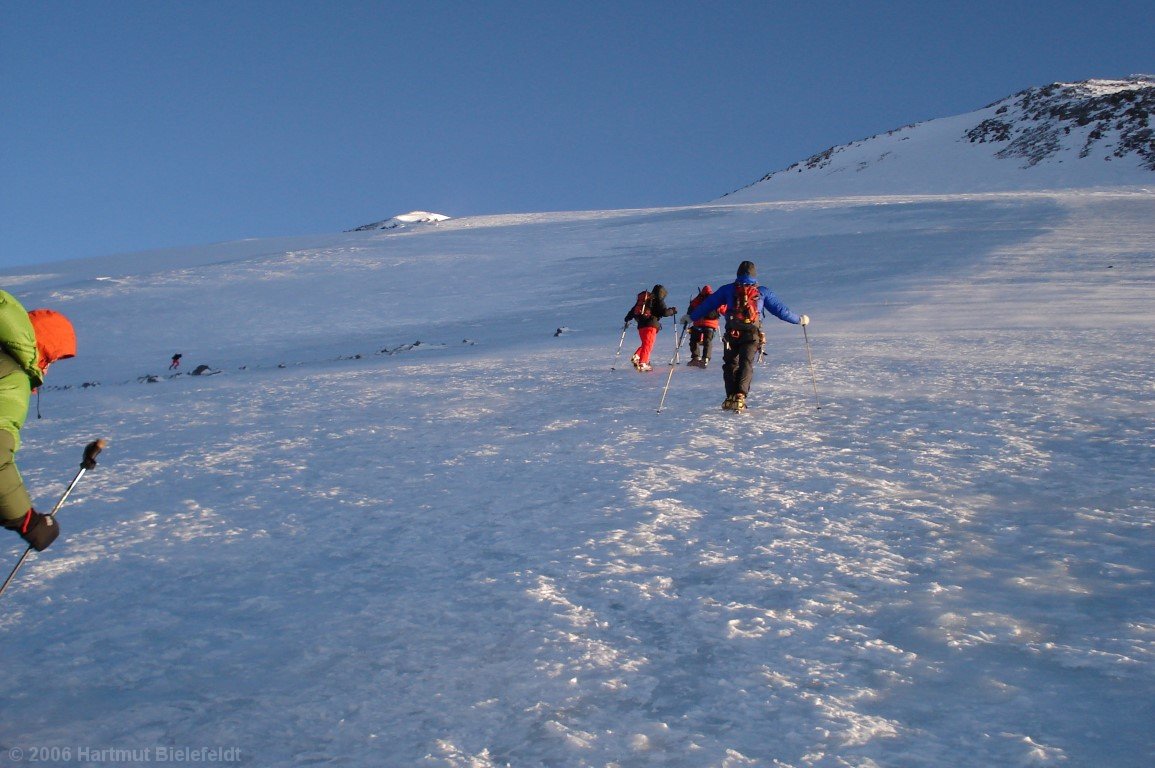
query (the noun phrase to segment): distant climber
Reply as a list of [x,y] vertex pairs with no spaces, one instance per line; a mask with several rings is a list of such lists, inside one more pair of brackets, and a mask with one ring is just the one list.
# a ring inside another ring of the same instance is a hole
[[666,287],[656,283],[651,291],[643,291],[637,294],[635,304],[625,316],[624,321],[626,325],[632,320],[636,321],[640,344],[630,360],[638,372],[648,372],[653,370],[649,361],[656,337],[661,327],[660,320],[665,317],[677,316],[677,307],[666,307],[665,300],[667,293]]

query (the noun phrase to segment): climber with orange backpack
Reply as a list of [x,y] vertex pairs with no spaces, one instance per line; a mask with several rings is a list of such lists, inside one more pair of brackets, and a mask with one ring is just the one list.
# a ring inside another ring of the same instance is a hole
[[45,374],[52,362],[76,356],[76,335],[70,322],[63,314],[47,309],[35,309],[28,313],[16,298],[0,289],[0,526],[15,531],[35,550],[41,551],[51,544],[59,534],[59,528],[53,516],[42,514],[36,511],[15,463],[15,456],[20,444],[20,432],[27,415],[31,393],[43,383]]
[[[689,331],[689,335],[691,358],[687,365],[695,367],[707,368],[710,359],[712,342],[719,328],[719,317],[726,313],[726,305],[721,305],[716,309],[709,312],[700,320],[693,321]],[[694,311],[713,291],[710,285],[705,285],[700,289],[698,294],[689,302],[687,315],[683,316],[682,320],[683,324],[689,324],[691,320],[689,313]]]
[[691,321],[697,322],[722,307],[725,316],[723,370],[726,398],[722,405],[724,410],[743,411],[753,378],[754,362],[763,338],[760,319],[768,312],[786,322],[805,326],[810,322],[807,316],[794,313],[768,288],[758,285],[755,265],[750,261],[743,261],[738,267],[736,280],[710,295],[689,313]]
[[630,359],[636,370],[642,372],[653,371],[649,360],[660,325],[660,320],[665,317],[675,316],[677,312],[676,307],[667,307],[664,302],[668,292],[661,284],[656,284],[651,291],[643,291],[638,294],[634,305],[625,316],[626,326],[632,319],[637,323],[640,345]]

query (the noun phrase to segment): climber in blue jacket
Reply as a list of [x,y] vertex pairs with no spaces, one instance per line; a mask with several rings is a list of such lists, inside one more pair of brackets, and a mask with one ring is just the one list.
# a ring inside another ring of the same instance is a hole
[[698,321],[722,305],[726,307],[726,323],[723,335],[724,345],[723,374],[727,397],[721,407],[726,410],[741,411],[746,408],[746,400],[752,381],[756,356],[765,339],[761,329],[761,318],[769,313],[788,323],[806,325],[810,322],[808,316],[794,313],[767,287],[758,285],[755,264],[744,260],[738,267],[736,280],[711,294],[689,314],[691,321]]

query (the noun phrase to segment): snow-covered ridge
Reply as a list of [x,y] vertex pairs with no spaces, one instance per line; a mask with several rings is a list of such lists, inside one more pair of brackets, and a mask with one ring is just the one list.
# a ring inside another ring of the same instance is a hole
[[365,231],[395,229],[402,228],[410,224],[435,224],[450,219],[447,215],[422,211],[413,211],[409,213],[397,215],[381,221],[357,227],[350,231]]
[[970,142],[1000,144],[1001,148],[995,154],[1002,159],[1023,158],[1027,166],[1032,166],[1073,147],[1065,139],[1069,136],[1081,137],[1078,158],[1086,158],[1096,151],[1121,159],[1132,155],[1139,156],[1142,167],[1155,171],[1155,136],[1150,125],[1150,116],[1155,105],[1155,79],[1149,76],[1137,76],[1127,80],[1092,80],[1071,84],[1056,83],[1043,88],[1029,89],[992,105],[996,114],[967,132],[966,137]]
[[723,197],[728,202],[751,202],[869,194],[959,193],[1067,189],[1098,187],[1146,186],[1155,182],[1155,137],[1150,122],[1155,100],[1155,77],[1135,74],[1124,80],[1094,79],[1076,83],[1059,83],[1028,89],[967,114],[912,124],[845,145],[833,146],[787,168],[767,174],[753,184]]
[[1150,87],[1155,85],[1155,75],[1147,74],[1133,74],[1125,79],[1091,79],[1084,81],[1072,83],[1056,83],[1055,86],[1074,89],[1087,95],[1102,96],[1135,89],[1137,87]]

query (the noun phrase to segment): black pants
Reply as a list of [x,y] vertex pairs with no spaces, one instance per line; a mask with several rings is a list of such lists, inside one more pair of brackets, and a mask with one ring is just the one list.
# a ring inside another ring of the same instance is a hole
[[737,394],[748,395],[751,386],[759,342],[759,330],[726,331],[723,361],[723,374],[727,397]]
[[709,359],[711,355],[711,347],[715,332],[713,328],[693,326],[690,330],[690,349],[692,358]]

